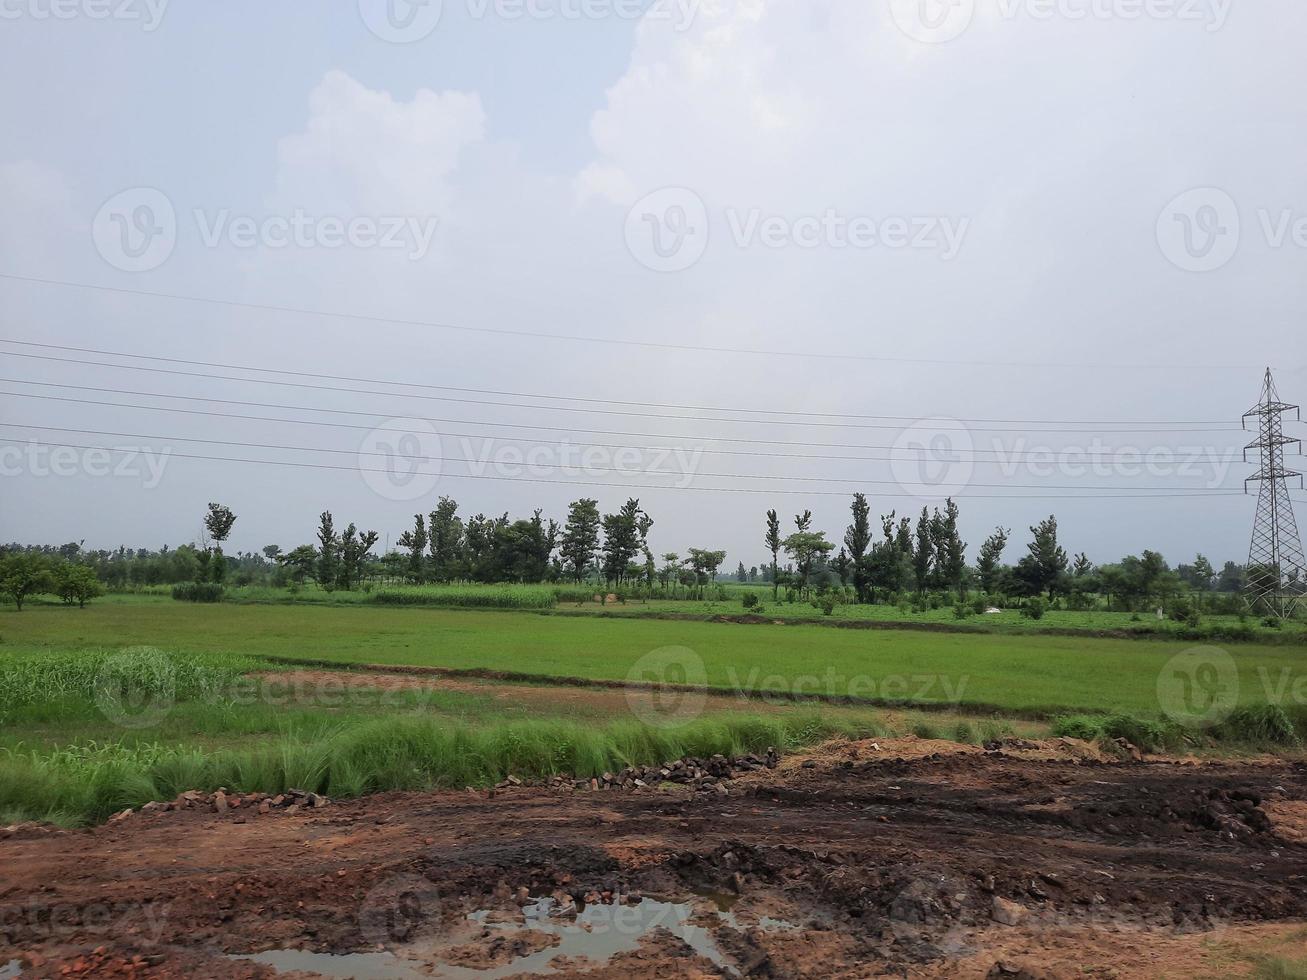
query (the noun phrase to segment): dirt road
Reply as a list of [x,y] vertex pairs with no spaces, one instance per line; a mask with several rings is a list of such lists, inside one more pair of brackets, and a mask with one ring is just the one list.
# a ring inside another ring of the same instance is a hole
[[18,831],[0,839],[0,976],[91,976],[584,977],[1155,976],[1249,976],[1259,956],[1307,957],[1307,765],[1289,762],[1197,764],[1107,761],[1077,742],[1025,744],[993,751],[910,740],[838,744],[729,781],[726,795],[649,787],[636,792],[521,787],[486,793],[388,794],[297,813],[240,810],[136,815],[83,832]]

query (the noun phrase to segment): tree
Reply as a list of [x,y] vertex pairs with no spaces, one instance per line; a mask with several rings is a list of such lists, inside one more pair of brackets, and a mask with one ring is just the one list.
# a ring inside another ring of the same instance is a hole
[[949,497],[943,516],[937,510],[932,523],[932,543],[935,550],[935,560],[939,580],[943,585],[952,589],[963,599],[964,575],[966,570],[965,557],[966,544],[960,539],[958,518],[960,513],[957,504]]
[[319,546],[318,564],[316,574],[317,579],[322,588],[330,592],[335,590],[339,573],[340,553],[340,540],[334,529],[334,521],[331,513],[327,511],[320,514],[320,525],[317,535]]
[[52,578],[54,591],[67,604],[77,603],[83,609],[88,601],[104,594],[104,588],[97,577],[93,568],[86,564],[66,562],[55,567]]
[[1243,589],[1246,580],[1245,569],[1234,561],[1226,561],[1223,566],[1217,578],[1216,589],[1221,592],[1230,593],[1237,593]]
[[1183,581],[1192,589],[1199,592],[1206,592],[1211,590],[1215,573],[1210,561],[1202,554],[1198,554],[1192,565],[1178,565],[1177,572]]
[[922,512],[917,524],[915,546],[912,552],[913,561],[912,565],[917,594],[924,594],[929,584],[934,555],[934,547],[932,533],[932,523],[927,508],[923,507]]
[[1028,546],[1028,554],[1019,561],[1016,570],[1017,576],[1030,595],[1038,595],[1046,591],[1051,601],[1057,588],[1059,578],[1067,569],[1068,559],[1066,551],[1058,544],[1056,516],[1051,516],[1030,529],[1034,539]]
[[[436,508],[429,516],[429,545],[431,560],[431,576],[437,581],[449,581],[458,577],[461,570],[466,534],[462,519],[457,516],[458,503],[451,498],[442,496],[439,500]],[[503,523],[507,523],[506,514]]]
[[338,583],[343,590],[351,591],[356,583],[362,578],[365,563],[378,538],[377,532],[369,531],[360,535],[352,522],[341,537]]
[[869,506],[863,493],[855,493],[851,507],[853,521],[846,530],[844,542],[852,568],[853,584],[858,603],[870,602],[868,572],[865,559],[871,540],[871,532],[869,520]]
[[1082,552],[1076,555],[1071,567],[1072,576],[1078,579],[1082,579],[1089,575],[1093,571],[1093,566],[1085,553]]
[[319,558],[318,551],[311,545],[301,545],[290,552],[279,556],[278,562],[287,574],[291,582],[297,586],[302,586],[306,579],[317,574],[319,566]]
[[773,587],[773,599],[777,597],[779,584],[777,570],[779,553],[782,548],[782,540],[780,534],[780,527],[777,512],[773,509],[767,512],[767,529],[765,537],[765,543],[772,555],[771,567]]
[[597,500],[581,499],[570,504],[559,548],[565,567],[577,583],[581,582],[593,567],[595,554],[598,548],[601,519]]
[[739,583],[748,583],[748,573],[742,561],[739,561],[736,573],[736,578]]
[[834,544],[826,539],[823,532],[813,532],[807,529],[811,522],[810,512],[800,517],[796,517],[796,526],[801,529],[790,535],[782,542],[784,549],[793,559],[798,577],[800,594],[805,596],[813,567],[817,561],[834,549]]
[[841,587],[847,586],[851,569],[853,564],[845,549],[841,548],[835,560],[831,563],[832,567],[839,578]]
[[228,507],[210,501],[204,520],[204,526],[209,537],[214,543],[214,561],[211,568],[212,580],[220,583],[225,576],[225,560],[222,549],[222,544],[229,536],[237,516]]
[[676,580],[676,576],[680,569],[680,559],[678,553],[664,553],[662,556],[664,563],[658,574],[665,593]]
[[30,595],[49,591],[53,584],[47,562],[39,555],[19,552],[0,559],[0,593],[7,596],[14,601],[18,611],[22,610],[26,598]]
[[614,514],[604,516],[602,522],[604,533],[602,572],[606,581],[621,583],[625,578],[632,560],[640,549],[640,521],[641,513],[638,499],[631,498]]
[[726,552],[691,548],[689,552],[689,556],[685,561],[693,573],[695,584],[701,587],[707,584],[713,580],[720,566],[726,558]]
[[982,590],[987,593],[995,592],[998,582],[999,562],[1011,531],[1000,526],[982,543],[977,560],[977,569]]
[[428,537],[424,515],[417,513],[414,517],[414,529],[404,532],[399,538],[397,544],[402,548],[408,551],[407,574],[415,582],[419,584],[425,582],[424,555],[428,542]]

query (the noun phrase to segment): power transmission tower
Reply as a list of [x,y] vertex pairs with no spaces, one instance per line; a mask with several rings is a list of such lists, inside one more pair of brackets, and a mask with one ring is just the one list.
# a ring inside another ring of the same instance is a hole
[[1301,454],[1301,439],[1283,435],[1282,414],[1293,411],[1301,418],[1298,406],[1282,402],[1268,367],[1258,404],[1242,417],[1245,429],[1250,418],[1256,418],[1258,437],[1244,449],[1245,463],[1250,450],[1257,449],[1260,455],[1260,470],[1244,482],[1260,482],[1259,496],[1249,555],[1245,596],[1252,610],[1287,619],[1307,590],[1307,567],[1288,489],[1288,481],[1296,477],[1302,487],[1302,473],[1284,468],[1285,447],[1296,444]]

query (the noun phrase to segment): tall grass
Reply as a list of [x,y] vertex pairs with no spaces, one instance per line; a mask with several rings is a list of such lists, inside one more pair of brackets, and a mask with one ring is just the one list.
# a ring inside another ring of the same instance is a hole
[[442,607],[540,610],[553,608],[557,602],[556,590],[551,586],[525,585],[475,586],[441,585],[388,588],[371,593],[369,601],[384,605],[408,605]]
[[656,764],[685,756],[761,752],[769,746],[793,748],[837,735],[861,737],[877,733],[872,726],[842,723],[815,714],[786,717],[716,716],[667,730],[629,722],[597,728],[564,721],[527,721],[468,727],[412,718],[379,720],[313,740],[285,736],[258,749],[209,751],[154,745],[96,745],[53,752],[0,751],[0,819],[36,819],[72,825],[99,821],[116,811],[154,800],[168,800],[189,789],[276,793],[295,788],[347,798],[377,791],[489,786],[510,774],[529,781],[561,774],[584,779],[626,766]]

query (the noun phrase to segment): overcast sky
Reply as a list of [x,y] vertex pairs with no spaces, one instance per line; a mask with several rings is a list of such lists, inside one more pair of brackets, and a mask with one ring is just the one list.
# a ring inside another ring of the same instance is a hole
[[[1239,417],[1255,402],[1268,363],[1287,401],[1307,401],[1307,187],[1304,183],[1307,8],[1298,0],[682,0],[652,7],[623,0],[373,0],[327,5],[127,0],[0,0],[0,337],[9,341],[200,362],[190,364],[0,343],[0,540],[160,547],[196,540],[207,501],[225,502],[240,515],[229,550],[308,542],[322,509],[393,539],[446,493],[467,513],[564,516],[569,499],[595,495],[606,511],[637,495],[653,518],[656,552],[711,546],[758,565],[765,510],[814,511],[816,526],[842,537],[851,489],[869,495],[874,513],[915,513],[955,492],[971,557],[996,523],[1014,528],[1013,561],[1041,515],[1058,514],[1066,546],[1103,562],[1151,546],[1175,561],[1245,559],[1255,500],[1235,495],[1110,499],[1110,495],[1243,489]],[[128,449],[110,456],[55,445]]]

